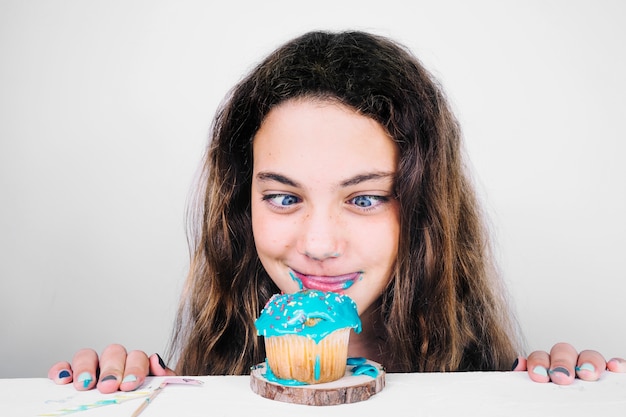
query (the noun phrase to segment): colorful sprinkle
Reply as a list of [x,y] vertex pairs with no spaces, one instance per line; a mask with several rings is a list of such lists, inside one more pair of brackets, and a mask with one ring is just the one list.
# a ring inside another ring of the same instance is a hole
[[[268,302],[255,322],[257,334],[267,337],[291,334],[299,334],[309,337],[317,343],[326,336],[336,330],[344,328],[353,328],[358,334],[361,330],[361,322],[358,315],[356,303],[348,296],[335,293],[308,289],[291,294],[275,294]],[[272,314],[275,309],[283,312],[283,316]],[[311,323],[311,318],[317,323],[313,326],[307,326],[306,323]],[[279,326],[272,326],[278,321]]]

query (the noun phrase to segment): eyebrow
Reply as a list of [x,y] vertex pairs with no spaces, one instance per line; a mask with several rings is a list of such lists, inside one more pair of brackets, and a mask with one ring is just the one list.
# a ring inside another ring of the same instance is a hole
[[277,173],[271,172],[259,172],[256,177],[260,181],[275,181],[280,183],[286,185],[294,187],[300,187],[300,185],[296,182],[283,175]]
[[[361,183],[373,180],[388,179],[394,179],[395,174],[391,172],[370,172],[372,173],[359,174],[345,180],[340,183],[340,187],[345,187],[357,185]],[[256,176],[259,181],[275,181],[285,185],[291,186],[296,188],[301,187],[299,183],[283,175],[273,172],[259,172]]]
[[341,187],[346,187],[360,184],[361,183],[373,180],[390,179],[394,179],[394,173],[388,172],[371,172],[373,173],[360,174],[346,180],[340,183]]

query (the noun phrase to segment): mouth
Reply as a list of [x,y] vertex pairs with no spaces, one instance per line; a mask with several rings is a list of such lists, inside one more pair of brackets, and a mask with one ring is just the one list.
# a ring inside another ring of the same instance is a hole
[[328,292],[335,292],[340,293],[351,287],[355,282],[361,278],[362,274],[361,272],[356,272],[348,274],[333,276],[320,276],[303,274],[292,270],[290,273],[291,278],[298,283],[301,289],[311,289]]

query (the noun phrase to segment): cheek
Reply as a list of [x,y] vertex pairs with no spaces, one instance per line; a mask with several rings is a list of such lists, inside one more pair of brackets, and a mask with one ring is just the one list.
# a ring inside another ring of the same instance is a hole
[[253,215],[252,220],[252,231],[257,251],[260,257],[264,256],[269,249],[270,251],[274,244],[272,242],[275,236],[272,231],[262,219],[257,216]]
[[375,264],[382,268],[386,268],[395,263],[398,251],[399,233],[399,223],[395,215],[390,214],[388,218],[369,229],[362,228],[362,234],[357,240],[369,254],[370,259],[375,260]]
[[252,231],[255,243],[259,256],[262,260],[268,256],[277,257],[290,247],[290,234],[293,230],[282,222],[275,221],[275,216],[265,214],[262,212],[256,212],[252,210]]
[[260,197],[256,195],[252,195],[251,210],[251,219],[252,231],[255,242],[260,242],[267,233],[268,225],[267,226],[268,221],[264,212],[263,204],[260,200]]

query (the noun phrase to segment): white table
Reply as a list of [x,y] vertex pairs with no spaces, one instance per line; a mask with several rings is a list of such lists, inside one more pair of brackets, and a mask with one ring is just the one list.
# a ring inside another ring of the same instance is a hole
[[[336,406],[319,407],[290,404],[262,398],[249,388],[249,376],[224,376],[194,377],[204,382],[202,387],[169,385],[141,415],[141,417],[226,416],[266,416],[271,417],[290,416],[353,416],[366,415],[391,416],[576,416],[626,416],[626,374],[604,373],[600,381],[588,382],[577,380],[571,385],[540,384],[530,381],[526,373],[514,372],[470,373],[392,374],[387,374],[385,388],[367,401]],[[95,391],[77,392],[70,386],[57,386],[47,379],[0,379],[0,417],[34,416],[78,404],[88,404],[109,397]],[[142,400],[133,399],[120,404],[115,404],[69,414],[76,417],[117,416],[130,416]],[[149,378],[144,386],[157,386],[161,378]]]

